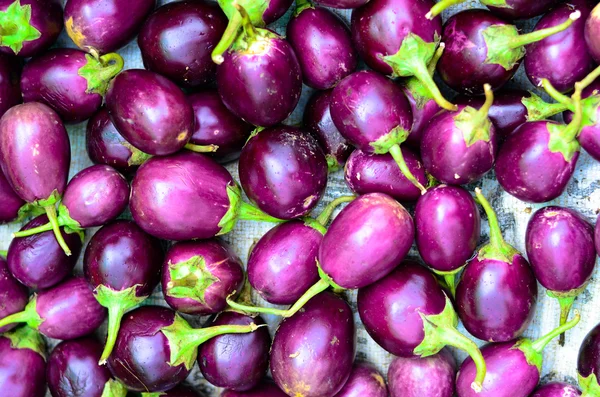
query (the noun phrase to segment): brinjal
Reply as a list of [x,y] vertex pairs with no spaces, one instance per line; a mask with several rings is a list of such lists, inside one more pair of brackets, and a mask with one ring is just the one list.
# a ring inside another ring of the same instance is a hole
[[584,35],[589,53],[594,59],[598,63],[600,63],[600,5],[596,5],[588,17],[585,27],[584,31]]
[[577,397],[581,396],[581,392],[574,386],[567,383],[557,382],[552,382],[539,387],[535,390],[531,397]]
[[417,357],[395,357],[391,363],[388,370],[388,380],[391,397],[420,397],[424,396],[453,397],[455,392],[455,381],[457,369],[456,361],[448,349],[444,348],[439,353],[425,358]]
[[384,378],[372,364],[365,362],[355,362],[349,378],[342,389],[335,397],[359,397],[363,396],[378,397],[388,397],[388,389]]
[[600,392],[599,378],[600,380],[600,324],[597,324],[585,337],[580,347],[577,362],[577,368],[579,385],[582,390],[582,397],[596,397]]
[[[0,294],[3,298],[2,306],[0,306],[0,318],[3,318],[9,315],[20,312],[24,309],[28,301],[28,291],[26,287],[18,282],[12,275],[10,272],[5,259],[0,256]],[[16,327],[16,324],[12,324],[0,328],[0,334],[8,331]],[[5,257],[7,253],[3,253]]]
[[[528,0],[482,0],[481,4],[485,5],[492,13],[502,18],[510,20],[529,19],[543,14],[560,0],[542,0],[533,2]],[[462,4],[465,0],[440,0],[432,8],[427,16],[431,18],[440,14],[448,7],[457,4]]]
[[0,389],[4,395],[12,397],[44,397],[46,394],[46,357],[44,340],[41,337],[35,330],[25,326],[4,334],[0,335]]
[[9,109],[13,106],[21,103],[22,99],[20,84],[20,77],[22,69],[22,61],[16,57],[9,55],[0,53],[0,118]]
[[280,388],[269,379],[264,379],[259,385],[251,390],[242,392],[230,390],[226,390],[222,392],[221,397],[287,397],[288,395],[279,389]]

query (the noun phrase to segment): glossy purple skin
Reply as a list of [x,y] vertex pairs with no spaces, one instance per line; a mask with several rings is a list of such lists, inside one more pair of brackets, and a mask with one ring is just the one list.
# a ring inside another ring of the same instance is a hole
[[388,376],[389,388],[391,397],[420,397],[425,396],[448,397],[453,397],[455,390],[455,380],[457,368],[456,362],[449,350],[445,348],[435,355],[424,358],[416,357],[396,357],[391,363],[388,370]]
[[594,62],[588,51],[584,37],[585,22],[593,6],[589,0],[571,0],[566,3],[558,5],[540,19],[534,30],[538,30],[558,25],[566,20],[573,11],[578,10],[583,15],[564,31],[527,46],[527,50],[524,62],[526,74],[531,82],[537,86],[542,78],[546,78],[559,92],[567,92],[572,91],[575,83],[585,77],[594,68]]
[[381,193],[371,193],[359,197],[353,201],[342,210],[333,221],[324,237],[319,249],[319,262],[324,272],[331,277],[336,284],[347,289],[355,289],[367,286],[381,279],[391,272],[404,258],[408,252],[414,240],[414,226],[412,218],[405,208],[389,196]]
[[600,6],[596,5],[592,11],[586,22],[584,33],[584,35],[589,53],[594,59],[596,63],[600,63]]
[[145,68],[160,74],[168,78],[179,85],[190,87],[196,87],[214,81],[216,77],[216,65],[211,58],[211,53],[225,31],[228,21],[225,15],[216,3],[205,1],[195,1],[188,0],[170,4],[166,4],[157,9],[145,22],[138,37],[138,44],[140,48]]
[[221,397],[288,397],[288,395],[282,391],[270,380],[264,379],[258,386],[253,389],[249,391],[240,392],[231,390],[226,390],[222,392]]
[[[378,192],[387,194],[401,202],[415,202],[421,195],[420,190],[402,174],[391,154],[371,154],[357,149],[352,152],[345,165],[345,180],[351,190],[359,195]],[[421,184],[427,186],[427,177],[419,156],[408,148],[402,147],[403,156],[408,167],[412,173]]]
[[[216,386],[238,391],[247,391],[258,385],[267,372],[271,342],[268,327],[262,327],[254,332],[246,334],[227,334],[214,337],[201,345],[198,354],[198,364],[205,379],[212,384]],[[231,325],[249,325],[253,323],[257,325],[266,324],[260,316],[254,318],[234,312],[223,312],[210,322],[210,326]]]
[[318,203],[324,193],[327,182],[327,162],[325,156],[316,139],[307,132],[299,128],[281,125],[261,131],[246,143],[239,160],[239,174],[240,182],[249,199],[265,212],[270,215],[281,219],[291,219],[307,215]]
[[103,98],[99,93],[88,92],[88,81],[83,76],[79,75],[80,69],[87,65],[86,53],[76,49],[61,48],[50,50],[28,62],[25,66],[21,78],[21,86],[24,102],[39,102],[47,105],[57,112],[65,123],[78,123],[88,119],[95,114],[102,104]]
[[472,258],[480,238],[481,224],[479,210],[474,200],[468,191],[459,187],[441,185],[430,189],[418,200],[415,210],[416,244],[423,261],[435,271],[449,272],[454,271],[465,265],[468,260]]
[[[162,265],[162,289],[165,300],[173,309],[186,314],[202,315],[215,314],[222,311],[227,307],[226,298],[236,292],[240,293],[244,280],[243,266],[240,259],[230,246],[221,240],[214,239],[210,240],[177,243],[170,248],[166,255]],[[171,266],[191,259],[196,256],[204,258],[206,269],[218,280],[204,290],[204,303],[189,297],[184,298],[171,295],[169,284],[172,280],[170,273]]]
[[0,206],[0,224],[12,222],[14,220],[18,218],[20,209],[25,203],[15,192],[0,169],[0,202],[2,202],[2,206]]
[[318,90],[325,90],[331,88],[346,76],[354,72],[358,65],[358,55],[352,44],[350,31],[343,20],[331,11],[320,7],[309,7],[293,17],[288,23],[286,36],[293,48],[296,54],[301,67],[303,79],[305,84]]
[[[15,278],[28,287],[34,289],[44,289],[54,286],[71,274],[77,262],[82,246],[82,241],[77,233],[68,234],[62,229],[61,233],[67,245],[71,249],[72,255],[67,256],[56,240],[53,231],[49,231],[20,238],[14,238],[10,243],[7,260],[9,269]],[[49,222],[47,215],[40,215],[26,224],[21,231],[44,225]]]
[[505,19],[513,20],[516,19],[527,19],[535,17],[545,13],[555,4],[559,1],[557,0],[542,0],[534,2],[527,0],[507,0],[506,3],[509,7],[495,7],[487,5],[486,7],[496,15]]
[[0,54],[0,117],[10,108],[15,105],[21,103],[22,99],[20,85],[20,78],[22,67],[21,60],[16,57],[4,54]]
[[68,184],[61,202],[68,210],[71,218],[75,220],[84,228],[101,226],[114,219],[124,211],[127,206],[130,192],[129,185],[125,177],[113,168],[106,165],[94,165],[83,170],[76,174]]
[[97,302],[93,293],[93,289],[83,277],[72,277],[49,289],[41,291],[37,294],[36,311],[44,321],[39,327],[40,333],[51,338],[65,340],[75,339],[92,333],[106,320],[106,309]]
[[557,382],[552,382],[539,387],[535,390],[531,397],[576,397],[581,396],[581,392],[576,387],[571,385],[567,383]]
[[285,14],[288,10],[292,4],[293,0],[269,0],[268,2],[269,4],[262,16],[263,20],[267,25],[273,23]]
[[577,365],[577,371],[580,376],[586,378],[593,374],[598,378],[600,378],[600,324],[597,324],[585,337],[579,349]]
[[[16,193],[24,200],[31,203],[40,200],[48,199],[55,190],[61,195],[66,187],[71,155],[69,137],[58,115],[51,109],[45,105],[38,103],[30,103],[11,107],[0,120],[0,160],[3,173]],[[32,148],[38,149],[32,152]]]
[[323,292],[306,303],[302,310],[281,322],[275,334],[270,354],[270,367],[272,375],[277,385],[289,395],[301,395],[305,397],[333,396],[341,390],[351,373],[356,347],[356,331],[351,307],[340,297],[329,292]]
[[396,54],[399,50],[406,35],[411,32],[420,37],[426,42],[430,43],[434,42],[434,36],[441,33],[442,24],[441,17],[437,17],[432,20],[428,20],[425,16],[434,4],[432,0],[370,0],[367,4],[352,12],[351,27],[353,42],[361,57],[369,67],[380,73],[388,75],[392,73],[392,69],[382,58],[386,56]]
[[[28,291],[26,287],[18,282],[12,275],[9,270],[6,260],[0,257],[0,299],[2,302],[2,306],[0,306],[0,318],[3,318],[11,314],[21,312],[25,307],[28,301]],[[9,331],[17,326],[19,324],[12,324],[0,328],[0,334]]]
[[146,153],[154,155],[166,155],[174,153],[182,149],[188,142],[194,129],[194,112],[185,95],[180,88],[166,78],[153,72],[139,69],[131,69],[120,73],[111,83],[106,95],[106,103],[112,121],[122,136],[134,146]]
[[420,149],[420,145],[423,133],[430,121],[441,109],[439,105],[432,99],[427,100],[424,104],[418,104],[416,99],[410,90],[403,86],[402,89],[407,98],[410,105],[413,118],[413,124],[406,142],[406,144],[418,152]]
[[[31,57],[41,53],[50,47],[57,39],[63,28],[63,11],[60,0],[20,0],[20,5],[25,6],[29,5],[31,10],[31,18],[29,22],[31,26],[37,30],[41,35],[38,39],[23,42],[23,46],[19,51],[17,55],[24,58]],[[4,11],[17,0],[0,0],[0,11]],[[0,53],[15,55],[14,51],[10,47],[4,46],[0,46]]]
[[290,305],[294,303],[314,284],[319,280],[317,265],[317,257],[319,246],[324,237],[321,233],[301,220],[292,220],[276,226],[269,231],[257,242],[249,256],[247,267],[248,279],[252,287],[262,298],[271,303],[282,305]]
[[133,180],[130,201],[130,208],[133,218],[140,227],[148,233],[162,239],[175,240],[205,239],[213,237],[221,230],[219,223],[231,206],[226,191],[228,185],[233,185],[233,178],[225,168],[206,156],[188,151],[183,151],[167,157],[154,157],[140,167]]
[[363,396],[376,397],[388,397],[388,390],[384,378],[372,364],[364,362],[356,362],[353,367],[350,377],[342,389],[335,397],[359,397]]
[[170,349],[168,340],[161,330],[173,323],[176,313],[169,309],[156,306],[143,306],[130,312],[123,318],[113,353],[108,360],[108,365],[113,375],[129,389],[133,391],[153,392],[169,390],[186,378],[190,372],[183,363],[176,366],[169,365],[170,355]]
[[369,2],[371,0],[315,0],[314,3],[317,4],[328,7],[335,8],[348,9],[357,8]]
[[223,104],[217,91],[215,90],[209,90],[188,95],[188,100],[192,107],[195,115],[195,128],[189,142],[198,145],[218,145],[218,150],[213,153],[207,153],[221,163],[233,161],[238,158],[243,147],[254,128],[254,127],[236,116]]
[[6,337],[0,335],[0,389],[4,395],[12,397],[44,397],[46,394],[46,363],[43,357],[38,353],[30,349],[16,349],[11,347],[11,341]]
[[331,116],[335,125],[343,136],[356,147],[368,153],[374,153],[374,148],[370,145],[388,134],[395,128],[399,127],[407,131],[411,130],[412,122],[412,116],[409,103],[401,88],[389,79],[372,71],[359,71],[347,77],[336,86],[331,95],[330,106]]
[[86,278],[93,288],[103,285],[115,291],[120,291],[137,285],[136,296],[149,296],[160,279],[160,271],[164,255],[159,241],[145,233],[134,222],[125,220],[118,220],[103,227],[92,237],[84,252],[83,269]]
[[554,199],[561,195],[565,189],[574,172],[579,155],[577,151],[568,163],[561,152],[552,153],[548,148],[549,136],[547,124],[555,122],[544,121],[526,122],[518,127],[502,146],[498,154],[495,167],[496,176],[501,186],[510,194],[525,202],[543,203]]
[[101,397],[106,383],[113,377],[107,367],[98,365],[102,353],[103,345],[94,339],[89,337],[63,342],[55,347],[48,359],[47,368],[47,382],[53,397]]
[[64,12],[65,28],[77,46],[87,51],[93,49],[101,53],[114,52],[131,41],[141,28],[144,22],[155,7],[156,0],[68,0]]

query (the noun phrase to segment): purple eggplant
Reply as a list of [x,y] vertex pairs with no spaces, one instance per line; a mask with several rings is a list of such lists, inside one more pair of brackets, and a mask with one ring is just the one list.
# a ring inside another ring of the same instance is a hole
[[598,63],[600,63],[600,6],[596,5],[588,17],[585,27],[584,31],[584,35],[589,53],[594,59]]
[[458,397],[528,397],[539,383],[543,360],[543,350],[554,338],[565,331],[574,327],[580,321],[580,316],[577,312],[572,320],[542,337],[534,341],[525,338],[501,343],[491,343],[480,349],[488,368],[488,374],[483,384],[483,388],[479,393],[471,389],[470,385],[474,378],[476,369],[472,360],[468,357],[461,365],[456,381],[456,389]]
[[0,327],[10,324],[19,323],[25,323],[30,327],[36,329],[45,336],[56,339],[68,340],[78,338],[94,332],[106,318],[106,310],[95,300],[92,289],[83,277],[72,277],[49,289],[43,290],[32,297],[23,311],[9,315],[0,320]]
[[56,346],[48,358],[47,367],[47,379],[52,397],[101,397],[107,395],[113,397],[125,397],[127,391],[123,385],[113,379],[110,371],[107,367],[98,364],[102,349],[102,344],[90,337],[67,341],[65,341]]
[[2,202],[2,206],[0,208],[0,224],[12,222],[13,221],[26,216],[31,206],[25,203],[25,201],[18,196],[13,189],[0,169],[0,202]]
[[457,370],[457,366],[454,358],[448,349],[444,348],[439,353],[425,358],[415,357],[396,357],[389,366],[388,373],[388,380],[391,397],[420,397],[424,396],[453,397],[455,392],[455,379]]
[[244,274],[241,261],[229,245],[219,239],[189,242],[180,242],[173,245],[167,253],[162,265],[162,290],[165,300],[173,309],[186,314],[204,315],[215,314],[224,310],[227,306],[226,298],[237,292],[240,293],[244,280]]
[[454,90],[471,95],[481,94],[484,84],[489,84],[495,90],[501,87],[513,76],[525,55],[525,46],[539,41],[547,37],[565,30],[581,17],[581,12],[568,13],[561,18],[558,25],[526,34],[520,35],[517,27],[485,10],[469,9],[456,14],[446,21],[442,38],[446,48],[437,65],[437,69],[443,81]]
[[105,363],[112,350],[116,340],[122,318],[126,312],[136,306],[147,298],[159,282],[162,259],[164,255],[159,241],[146,234],[134,223],[130,221],[120,220],[107,225],[100,229],[91,239],[86,249],[83,262],[83,269],[86,278],[94,290],[94,295],[99,304],[108,309],[109,320],[107,339],[101,359],[101,363]]
[[6,54],[17,55],[24,58],[34,56],[41,53],[54,44],[63,28],[63,10],[60,0],[0,0],[0,19],[2,27],[0,31],[0,52]]
[[220,397],[285,397],[289,396],[285,393],[276,385],[270,380],[265,379],[256,387],[251,390],[242,392],[230,390],[223,391]]
[[20,77],[22,69],[22,61],[16,57],[0,53],[0,118],[11,107],[21,103],[22,99],[20,84]]
[[341,390],[351,373],[356,347],[356,331],[351,308],[343,299],[329,292],[322,292],[306,303],[303,310],[282,321],[275,334],[270,354],[270,368],[273,377],[278,386],[290,396],[316,397],[321,396],[332,396]]
[[163,75],[178,84],[188,87],[197,87],[214,81],[216,76],[216,66],[211,58],[212,49],[216,46],[225,31],[228,20],[217,4],[209,1],[196,1],[186,0],[160,6],[145,22],[138,37],[138,42],[145,68]]
[[[579,213],[571,209],[554,206],[549,206],[536,211],[529,221],[526,234],[526,248],[528,257],[537,280],[546,288],[549,296],[557,299],[560,305],[560,325],[566,324],[570,310],[576,297],[585,289],[592,276],[596,260],[596,252],[594,244],[594,227]],[[564,345],[564,335],[561,335],[559,344]]]
[[582,396],[589,397],[597,395],[600,390],[600,386],[599,382],[600,376],[600,324],[597,324],[585,337],[580,347],[578,355],[577,366],[579,385],[583,392]]
[[91,53],[108,53],[116,51],[131,41],[138,32],[144,22],[155,7],[156,0],[106,0],[102,1],[92,0],[67,0],[64,15],[65,27],[68,34],[77,47]]
[[318,203],[324,193],[327,182],[327,161],[316,139],[310,134],[299,128],[281,125],[261,131],[249,139],[242,152],[239,163],[239,176],[241,185],[251,202],[267,214],[282,219],[291,219],[307,215]]
[[[83,240],[79,234],[63,229],[61,235],[69,248],[73,255],[67,256],[50,230],[28,236],[15,238],[11,242],[8,250],[7,263],[12,275],[23,284],[32,289],[44,289],[54,286],[71,274],[77,262],[82,246]],[[28,231],[37,229],[49,223],[46,215],[41,215],[28,222],[17,234],[23,233],[28,235]]]
[[575,387],[567,383],[557,382],[552,382],[539,387],[535,390],[531,397],[577,397],[581,396],[581,392]]
[[55,205],[60,199],[66,187],[71,157],[69,137],[58,115],[51,109],[45,105],[35,102],[15,106],[7,111],[0,120],[0,160],[2,171],[17,195],[34,207],[43,208],[52,224],[55,237],[67,255],[70,255],[70,251],[60,232]]
[[25,65],[21,78],[21,88],[25,102],[39,102],[48,105],[59,114],[65,123],[78,123],[88,119],[95,114],[101,105],[110,81],[122,70],[124,62],[121,56],[115,53],[107,54],[97,58],[77,49],[60,48],[51,50],[33,59]]
[[[267,327],[263,327],[252,333],[236,335],[228,334],[215,337],[201,345],[198,352],[198,364],[205,379],[215,386],[237,391],[247,391],[257,386],[265,375],[268,367],[269,353],[271,345],[271,338]],[[266,324],[260,316],[254,318],[234,312],[225,312],[218,315],[208,323],[211,326],[235,325],[246,326],[253,324],[257,326]]]
[[325,8],[313,6],[309,0],[296,1],[296,11],[287,26],[287,38],[297,55],[302,71],[302,76],[306,85],[319,90],[330,89],[346,76],[354,72],[358,65],[358,55],[352,44],[350,31],[343,20],[338,16]]
[[44,397],[46,394],[46,378],[45,345],[44,341],[36,331],[28,327],[20,327],[14,331],[0,335],[0,389],[4,395],[12,397]]
[[335,397],[359,397],[363,396],[376,397],[388,397],[388,389],[386,385],[385,380],[376,368],[372,364],[364,362],[355,362],[349,378],[342,389]]
[[107,361],[112,374],[131,391],[156,392],[169,390],[186,378],[189,374],[198,354],[198,346],[216,336],[231,333],[247,333],[255,331],[258,327],[253,323],[249,325],[228,325],[216,326],[200,329],[194,329],[181,317],[175,312],[166,308],[155,306],[143,306],[129,313],[122,322],[113,353]]
[[226,169],[205,155],[188,151],[183,151],[167,157],[155,157],[149,160],[140,167],[133,180],[130,201],[130,207],[133,218],[140,227],[149,234],[163,239],[178,240],[205,239],[229,232],[235,225],[238,219],[271,221],[276,223],[281,221],[266,214],[250,204],[243,202],[240,189]]
[[[15,313],[21,312],[25,307],[28,301],[28,291],[26,287],[18,282],[12,275],[10,272],[5,259],[0,256],[0,296],[2,296],[2,306],[0,306],[0,318],[3,318]],[[11,325],[0,327],[0,334],[8,331],[16,327],[15,323]]]
[[309,99],[304,112],[304,126],[316,137],[325,153],[328,165],[329,171],[335,171],[344,165],[352,150],[345,138],[340,133],[333,122],[330,111],[330,102],[332,90],[318,91]]

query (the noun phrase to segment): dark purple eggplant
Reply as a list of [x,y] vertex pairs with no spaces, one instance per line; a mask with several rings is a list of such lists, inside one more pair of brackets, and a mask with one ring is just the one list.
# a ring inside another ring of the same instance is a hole
[[156,0],[106,0],[102,1],[92,0],[68,0],[65,6],[64,15],[65,27],[68,34],[77,47],[93,54],[100,54],[113,52],[121,48],[134,38],[149,15],[155,7]]
[[322,292],[306,303],[303,310],[282,321],[275,334],[270,354],[270,368],[273,377],[278,386],[290,396],[316,397],[321,396],[333,396],[341,390],[351,373],[356,347],[356,331],[351,308],[343,299],[329,292]]
[[[481,4],[485,5],[495,15],[508,20],[516,20],[532,18],[543,14],[560,0],[543,0],[534,2],[527,0],[482,0]],[[431,10],[427,16],[431,18],[440,14],[447,8],[453,5],[462,3],[466,0],[440,0]]]
[[20,77],[22,69],[22,61],[16,57],[0,53],[0,118],[10,108],[22,102],[22,98],[20,86]]
[[159,241],[146,234],[132,221],[120,220],[107,225],[102,228],[92,237],[86,249],[83,262],[83,269],[86,278],[94,290],[94,295],[99,304],[108,309],[109,321],[105,346],[100,359],[101,363],[105,363],[112,350],[116,340],[122,318],[126,312],[136,306],[147,298],[159,282],[162,262],[164,255]]
[[203,0],[199,1],[185,0],[161,6],[151,14],[142,27],[138,39],[138,44],[140,48],[145,68],[163,75],[176,83],[188,87],[197,87],[214,81],[216,77],[216,66],[211,58],[212,49],[217,45],[227,26],[227,18],[216,3]]
[[239,176],[241,185],[251,202],[267,214],[282,219],[292,219],[307,215],[318,203],[325,192],[328,168],[326,158],[314,137],[300,128],[282,125],[263,130],[249,139],[242,152],[239,163]]
[[371,364],[366,362],[365,362],[355,362],[349,378],[342,389],[335,397],[360,397],[364,396],[375,397],[388,397],[388,389],[385,380],[378,370]]
[[477,375],[475,379],[471,379],[473,391],[479,391],[486,375],[486,364],[476,344],[456,330],[458,317],[449,298],[438,284],[435,276],[424,267],[413,261],[405,261],[384,278],[359,290],[357,301],[359,315],[369,335],[388,352],[401,357],[426,357],[437,353],[447,345],[466,351],[477,362]]
[[[28,291],[26,287],[18,282],[12,275],[10,272],[5,259],[0,256],[0,296],[2,296],[2,304],[0,307],[0,318],[3,318],[15,313],[21,312],[25,307],[28,301]],[[16,324],[12,324],[0,328],[0,334],[11,330],[16,327]],[[6,252],[2,252],[1,255],[6,257]]]
[[531,397],[577,397],[581,396],[581,392],[574,386],[567,383],[557,382],[552,382],[539,387],[535,390]]
[[24,218],[31,206],[25,203],[25,201],[18,196],[13,189],[0,169],[0,202],[2,202],[2,206],[0,206],[0,224],[8,223],[20,218]]
[[577,366],[578,377],[579,385],[583,392],[582,397],[592,397],[596,395],[600,392],[600,387],[599,383],[600,375],[600,324],[597,324],[585,337],[580,347],[578,355]]
[[600,6],[596,5],[588,17],[585,27],[584,31],[584,35],[589,53],[594,59],[598,63],[600,63]]
[[107,397],[126,397],[127,391],[121,383],[113,379],[110,370],[105,366],[97,364],[102,352],[102,344],[90,337],[62,342],[54,348],[48,359],[46,372],[49,389],[53,397]]
[[35,330],[25,326],[17,329],[11,332],[0,335],[0,389],[4,395],[12,397],[44,397],[46,394],[46,357],[44,340],[41,337]]
[[391,397],[421,397],[425,396],[448,397],[453,397],[455,392],[455,381],[457,369],[456,361],[448,349],[444,348],[438,353],[432,356],[423,358],[419,357],[396,357],[391,363],[388,370],[388,380]]
[[65,123],[78,123],[86,120],[93,116],[100,107],[109,84],[112,79],[122,70],[124,62],[121,56],[115,53],[107,54],[97,58],[77,49],[60,48],[51,50],[33,59],[26,64],[21,75],[21,88],[25,102],[40,102],[49,106],[59,114]]
[[488,368],[488,374],[483,384],[483,389],[479,392],[472,390],[470,385],[474,378],[476,369],[471,359],[467,358],[461,365],[456,381],[456,388],[458,396],[463,397],[528,397],[539,383],[543,360],[543,350],[555,337],[569,329],[573,328],[581,320],[578,311],[571,321],[534,341],[525,338],[501,343],[491,343],[480,349]]
[[505,342],[520,337],[532,320],[537,302],[538,287],[534,274],[529,264],[519,251],[505,241],[495,212],[479,188],[476,188],[476,197],[486,213],[490,229],[490,242],[480,248],[476,256],[467,263],[457,287],[455,300],[459,317],[468,331],[477,338],[491,342]]
[[279,389],[279,387],[273,383],[270,379],[264,379],[259,385],[251,390],[242,392],[230,390],[226,390],[222,392],[221,397],[288,397],[288,395]]
[[50,47],[55,42],[63,28],[63,10],[60,0],[0,0],[0,19],[2,27],[0,31],[0,53],[15,55],[25,58],[34,56],[41,53]]

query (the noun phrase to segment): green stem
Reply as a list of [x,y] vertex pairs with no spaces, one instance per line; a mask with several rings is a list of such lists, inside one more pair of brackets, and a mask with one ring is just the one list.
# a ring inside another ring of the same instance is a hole
[[490,245],[497,249],[501,251],[508,245],[503,238],[500,226],[498,221],[497,216],[491,205],[482,193],[481,188],[476,188],[475,191],[478,201],[483,208],[488,218],[488,222],[490,229]]
[[197,145],[189,143],[185,144],[185,149],[199,153],[209,153],[216,152],[220,146],[216,145]]
[[275,223],[282,223],[286,221],[269,215],[264,212],[258,208],[250,204],[240,200],[240,206],[238,214],[238,220],[246,220],[261,221]]
[[568,143],[574,141],[577,137],[581,130],[581,126],[583,122],[583,107],[581,98],[581,94],[583,89],[579,82],[575,84],[575,91],[571,98],[574,105],[574,115],[572,120],[565,128],[561,130],[560,135],[563,140]]
[[295,16],[297,16],[306,9],[311,8],[312,6],[311,2],[307,0],[296,0],[296,9],[294,15]]
[[561,103],[551,103],[553,104],[549,104],[544,108],[543,112],[541,112],[536,115],[538,119],[528,119],[528,121],[546,120],[548,118],[563,112],[570,109],[568,107]]
[[117,301],[116,303],[108,307],[108,318],[107,337],[103,351],[101,357],[99,361],[99,365],[105,365],[114,348],[118,334],[122,317],[125,313],[126,309],[123,305],[119,305]]
[[463,3],[466,0],[441,0],[437,3],[436,3],[426,15],[426,18],[431,20],[435,17],[439,15],[445,10],[450,7],[454,5]]
[[416,178],[412,173],[408,167],[406,163],[401,150],[400,145],[396,144],[389,148],[389,152],[392,156],[396,162],[400,169],[403,175],[416,187],[421,191],[421,194],[426,194],[427,190]]
[[[557,298],[560,306],[560,320],[559,325],[564,326],[567,322],[570,312],[576,297],[563,297],[561,298]],[[565,334],[564,332],[559,335],[559,345],[564,347],[565,341]]]
[[247,38],[247,42],[249,43],[253,42],[256,38],[258,34],[257,30],[252,23],[251,19],[245,8],[235,2],[234,5],[237,10],[242,18],[242,27],[245,34]]
[[29,229],[16,232],[12,234],[13,239],[14,238],[20,238],[29,236],[53,230],[53,225],[49,222],[47,223],[34,228]]
[[443,53],[445,49],[445,43],[441,42],[436,50],[432,58],[427,67],[430,76],[433,76],[435,72],[437,64]]
[[555,100],[559,103],[568,108],[569,110],[574,111],[574,104],[572,100],[567,96],[561,93],[555,89],[548,79],[543,78],[541,81],[542,86],[549,96]]
[[34,297],[30,300],[22,312],[15,313],[0,319],[0,328],[1,328],[7,325],[18,323],[26,323],[29,327],[37,330],[43,321],[39,315],[36,310],[36,298],[34,294]]
[[599,66],[589,74],[582,80],[579,82],[581,89],[584,89],[594,82],[599,76],[600,78],[600,66]]
[[561,32],[565,30],[572,25],[574,21],[575,21],[581,17],[581,12],[577,10],[569,15],[569,18],[564,22],[558,25],[548,28],[535,31],[525,34],[520,35],[510,40],[508,44],[509,48],[514,49],[536,42],[555,34]]
[[486,373],[486,364],[480,350],[474,342],[462,334],[454,327],[444,327],[439,330],[440,340],[446,345],[452,346],[468,353],[471,358],[472,358],[477,370],[475,379],[471,385],[472,389],[476,392],[481,392]]
[[580,320],[580,313],[576,310],[574,313],[574,318],[570,321],[562,325],[545,335],[533,342],[531,346],[534,351],[541,353],[543,350],[552,339],[577,325]]
[[71,251],[64,239],[60,230],[60,226],[58,222],[57,216],[56,209],[54,205],[44,206],[44,210],[45,210],[55,236],[58,243],[61,247],[67,256],[71,256]]
[[489,84],[484,84],[485,101],[484,103],[477,112],[473,118],[473,124],[475,128],[480,128],[488,121],[488,117],[490,109],[493,104],[494,100],[494,94],[492,89]]
[[236,12],[229,21],[226,29],[220,41],[215,47],[212,52],[211,56],[214,63],[219,64],[223,63],[224,59],[223,55],[231,46],[237,37],[240,29],[242,25],[242,16]]
[[316,221],[323,226],[326,226],[330,219],[334,211],[340,204],[350,202],[354,200],[356,196],[342,196],[335,199],[328,204],[321,213],[317,216]]
[[413,74],[427,89],[430,93],[432,97],[439,106],[444,109],[452,111],[456,111],[458,107],[446,100],[435,83],[432,76],[429,72],[427,65],[422,61],[415,63],[411,70]]

